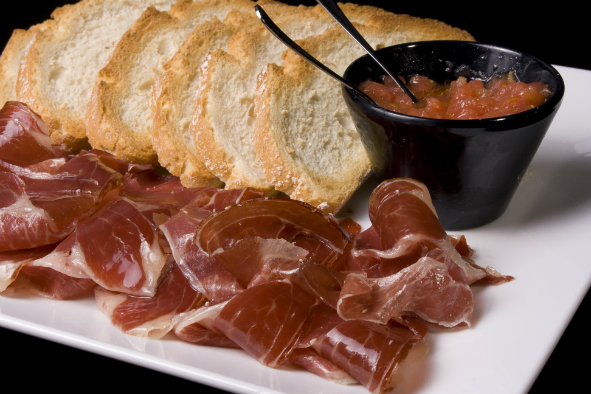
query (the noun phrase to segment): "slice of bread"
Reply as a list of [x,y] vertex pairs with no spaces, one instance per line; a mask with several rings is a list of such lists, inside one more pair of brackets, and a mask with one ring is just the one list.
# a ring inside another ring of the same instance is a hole
[[174,175],[179,176],[183,185],[187,187],[208,186],[220,187],[224,184],[207,168],[195,148],[194,139],[190,131],[190,126],[199,79],[199,69],[207,53],[218,48],[225,49],[230,38],[239,30],[260,23],[254,14],[247,14],[233,10],[222,23],[216,18],[198,25],[187,38],[173,57],[164,67],[165,72],[158,78],[152,90],[151,110],[153,119],[152,144],[158,156],[158,162]]
[[182,43],[197,25],[215,17],[223,19],[231,10],[252,11],[255,4],[248,0],[205,0],[193,2],[187,0],[180,1],[171,8],[170,13],[158,11],[149,7],[123,36],[117,45],[105,67],[99,72],[87,110],[86,125],[89,142],[95,148],[107,151],[126,161],[137,163],[157,163],[157,154],[153,148],[151,139],[152,121],[150,106],[151,89],[156,80],[164,71],[163,65],[170,60]]
[[85,127],[85,112],[98,72],[121,37],[146,8],[152,5],[162,9],[168,9],[177,0],[84,0],[76,4],[57,8],[52,15],[55,21],[51,27],[36,33],[21,63],[17,85],[17,97],[28,104],[41,115],[49,127],[53,144],[63,144],[70,150],[75,151],[87,146]]
[[[273,62],[280,62],[286,47],[263,26],[259,26],[237,32],[229,41],[227,51],[218,49],[207,56],[201,70],[201,79],[195,106],[195,114],[191,127],[195,137],[195,147],[209,169],[226,184],[225,188],[253,187],[270,192],[273,188],[257,163],[252,137],[255,120],[254,103],[256,88],[256,77],[266,64]],[[284,31],[294,40],[318,34],[337,24],[320,6],[308,7],[274,8],[270,6],[264,8]],[[345,5],[345,11],[352,20],[363,22],[371,13],[386,13],[373,7]]]
[[8,101],[12,101],[16,100],[16,84],[20,62],[28,43],[30,42],[34,35],[34,29],[25,30],[17,29],[13,33],[0,57],[0,105],[4,105]]
[[[312,66],[292,51],[287,50],[282,67],[272,64],[267,65],[258,78],[255,115],[254,142],[258,161],[269,183],[292,198],[304,201],[331,213],[336,213],[344,204],[372,170],[372,164],[383,161],[384,153],[379,147],[385,145],[378,142],[367,151],[354,126],[342,97],[340,84]],[[474,40],[469,34],[436,21],[413,18],[406,15],[371,15],[364,26],[357,26],[360,32],[375,49],[404,42],[441,39],[464,40]],[[308,38],[299,42],[309,53],[341,75],[352,61],[366,53],[339,25],[318,36]]]

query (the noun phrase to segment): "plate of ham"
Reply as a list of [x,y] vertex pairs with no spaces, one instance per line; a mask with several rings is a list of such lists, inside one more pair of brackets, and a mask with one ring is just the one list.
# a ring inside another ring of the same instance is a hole
[[590,176],[591,141],[581,114],[585,87],[591,87],[591,72],[558,67],[568,86],[563,105],[505,215],[489,225],[460,234],[448,234],[442,229],[424,184],[403,177],[378,183],[369,179],[336,218],[299,201],[266,196],[256,189],[183,188],[178,179],[154,167],[128,164],[104,152],[92,150],[70,155],[50,144],[43,121],[21,103],[8,103],[0,112],[0,323],[5,327],[234,392],[247,393],[381,393],[394,388],[397,393],[477,392],[482,393],[527,392],[590,285],[591,271],[579,247],[591,234],[591,191],[581,183]]

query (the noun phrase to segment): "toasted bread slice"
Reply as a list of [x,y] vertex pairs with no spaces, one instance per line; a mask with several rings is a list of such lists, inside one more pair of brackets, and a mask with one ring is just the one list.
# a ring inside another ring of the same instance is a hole
[[[264,173],[257,163],[252,138],[252,134],[255,120],[254,101],[256,90],[256,77],[266,64],[273,62],[280,62],[286,47],[261,25],[237,32],[230,40],[227,51],[218,49],[207,56],[201,70],[201,79],[195,106],[195,114],[191,127],[195,137],[195,148],[204,159],[208,168],[226,184],[226,188],[253,187],[270,192],[274,188],[267,180]],[[337,23],[319,6],[313,7],[280,8],[264,7],[290,38],[298,39],[321,33]],[[372,12],[379,12],[376,8],[345,5],[345,11],[352,20],[365,20]]]
[[186,0],[176,4],[171,8],[170,13],[158,11],[149,7],[122,37],[105,67],[99,72],[87,110],[86,124],[89,141],[93,147],[107,151],[126,161],[137,163],[157,163],[157,155],[152,146],[151,138],[152,122],[150,107],[151,87],[164,70],[163,65],[170,60],[182,43],[197,25],[214,17],[222,19],[232,10],[252,11],[255,4],[248,0],[206,0],[193,2]]
[[161,75],[153,86],[151,108],[153,121],[152,136],[152,144],[158,156],[159,163],[181,179],[182,184],[188,187],[207,186],[219,187],[224,185],[205,165],[202,158],[195,149],[194,139],[190,131],[190,126],[199,79],[199,69],[207,53],[218,48],[225,49],[229,39],[239,30],[260,23],[254,14],[247,14],[237,11],[231,11],[223,22],[216,18],[198,25],[190,34],[170,61],[164,65],[165,72]]
[[[384,141],[377,141],[371,146],[365,146],[354,126],[342,97],[340,84],[312,66],[292,51],[287,51],[282,67],[270,63],[258,77],[258,82],[255,113],[254,142],[258,161],[269,183],[292,198],[304,201],[331,213],[336,213],[344,204],[372,170],[372,164],[379,165],[386,157]],[[364,26],[357,26],[361,33],[375,49],[405,42],[440,39],[474,40],[468,33],[433,20],[424,20],[403,15],[371,15]],[[324,34],[306,39],[299,42],[309,53],[341,75],[352,61],[365,54],[363,49],[339,26],[328,30]]]
[[56,22],[42,32],[36,32],[27,52],[22,60],[17,85],[17,97],[28,104],[43,117],[49,127],[53,144],[64,144],[71,152],[87,146],[85,127],[85,112],[98,72],[120,38],[148,6],[152,5],[162,9],[168,9],[176,0],[85,0],[73,5],[69,5],[56,9],[52,16]]
[[16,84],[20,62],[28,44],[34,36],[34,29],[27,30],[15,29],[0,57],[0,105],[4,105],[8,101],[12,101],[16,100]]

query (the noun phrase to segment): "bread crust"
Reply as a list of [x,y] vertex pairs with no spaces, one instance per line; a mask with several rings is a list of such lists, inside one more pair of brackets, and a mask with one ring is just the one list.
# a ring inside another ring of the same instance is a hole
[[[337,213],[370,173],[373,167],[380,165],[387,156],[383,150],[385,145],[383,141],[364,146],[354,127],[342,98],[340,85],[316,69],[292,51],[286,51],[282,67],[269,63],[257,78],[257,94],[255,102],[256,121],[253,139],[258,161],[268,180],[276,189],[286,193],[292,198],[304,201],[331,213]],[[462,30],[453,28],[437,21],[420,19],[407,16],[367,10],[366,25],[357,27],[375,48],[404,42],[439,39],[473,40],[472,36]],[[298,41],[307,51],[341,75],[350,62],[364,53],[339,26],[328,30],[321,35]],[[344,143],[348,137],[351,143]]]
[[0,57],[0,105],[4,105],[8,101],[13,101],[17,99],[16,94],[16,83],[18,76],[18,71],[21,59],[26,49],[28,44],[34,36],[34,28],[27,30],[18,29],[14,30],[9,40]]

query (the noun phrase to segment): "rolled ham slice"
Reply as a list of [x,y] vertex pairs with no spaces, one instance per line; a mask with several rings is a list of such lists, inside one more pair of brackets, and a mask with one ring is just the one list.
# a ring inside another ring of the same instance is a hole
[[407,255],[425,254],[429,251],[435,249],[441,249],[451,261],[456,264],[464,271],[469,285],[486,276],[484,270],[473,266],[464,260],[454,247],[450,239],[438,219],[428,191],[425,185],[418,181],[405,178],[395,178],[381,183],[371,195],[369,203],[369,217],[384,246],[384,251],[374,251],[375,255],[389,259],[398,258]]

